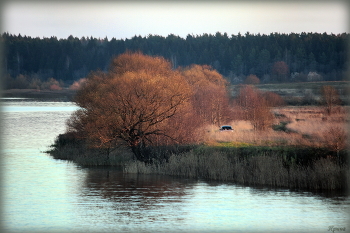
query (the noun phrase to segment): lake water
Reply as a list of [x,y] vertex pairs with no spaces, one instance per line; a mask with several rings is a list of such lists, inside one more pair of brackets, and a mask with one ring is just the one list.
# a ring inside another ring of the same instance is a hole
[[115,168],[83,168],[69,162],[56,160],[43,153],[54,140],[57,135],[65,131],[65,121],[76,108],[72,103],[55,101],[38,101],[31,99],[3,99],[1,130],[3,154],[1,164],[2,179],[1,186],[2,207],[1,224],[5,232],[181,232],[332,232],[329,226],[348,232],[348,212],[350,205],[350,198],[344,194],[300,192],[290,191],[286,189],[263,189],[239,186],[234,184],[154,175],[123,174]]

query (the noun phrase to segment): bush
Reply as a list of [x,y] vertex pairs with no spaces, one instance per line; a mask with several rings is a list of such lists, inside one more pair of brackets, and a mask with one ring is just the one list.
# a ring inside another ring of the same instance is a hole
[[251,74],[248,76],[247,76],[244,82],[246,84],[255,85],[260,83],[260,79],[255,75]]
[[286,125],[289,123],[287,122],[280,122],[280,124],[278,125],[274,125],[272,126],[273,130],[278,131],[282,131],[286,132],[288,129],[287,130]]
[[263,130],[267,128],[271,125],[273,120],[273,116],[270,111],[270,107],[267,101],[259,91],[253,87],[248,85],[249,86],[243,86],[240,90],[239,94],[235,100],[234,103],[237,112],[240,112],[243,118],[243,120],[247,120],[251,122],[255,130]]
[[267,102],[270,107],[274,107],[283,106],[285,105],[285,102],[281,96],[276,93],[268,91],[262,94],[262,96]]
[[333,151],[337,152],[337,155],[341,150],[345,150],[347,145],[346,146],[347,138],[347,134],[343,128],[337,127],[333,127],[328,130],[324,132],[325,144],[331,151]]

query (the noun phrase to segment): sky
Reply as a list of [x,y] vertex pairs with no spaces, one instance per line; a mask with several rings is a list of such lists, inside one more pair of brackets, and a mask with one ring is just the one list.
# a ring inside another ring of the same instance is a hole
[[117,1],[80,1],[80,3],[76,1],[23,1],[9,0],[2,3],[1,9],[1,32],[7,32],[11,34],[43,38],[54,36],[58,38],[66,38],[71,35],[78,38],[85,37],[126,39],[135,36],[161,35],[165,37],[172,34],[185,38],[189,34],[193,35],[212,34],[219,32],[231,35],[244,34],[248,31],[250,34],[291,33],[312,32],[334,34],[349,32],[348,21],[348,4],[344,1],[333,0],[327,1],[222,1]]

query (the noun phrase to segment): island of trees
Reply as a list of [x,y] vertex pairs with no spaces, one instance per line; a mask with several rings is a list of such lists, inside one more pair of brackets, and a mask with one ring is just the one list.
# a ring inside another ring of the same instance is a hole
[[48,38],[33,38],[26,36],[3,33],[0,38],[4,51],[3,67],[5,76],[4,89],[24,88],[57,90],[69,86],[88,75],[92,71],[99,70],[107,72],[112,58],[128,51],[135,52],[139,51],[150,56],[161,56],[171,62],[171,68],[187,67],[192,64],[209,65],[228,80],[231,84],[243,83],[247,76],[255,75],[261,83],[320,81],[340,81],[344,79],[347,68],[347,42],[350,34],[345,33],[336,35],[324,33],[292,33],[288,34],[272,33],[268,35],[254,34],[248,33],[229,36],[225,33],[216,32],[216,34],[190,35],[184,38],[171,34],[166,37],[155,35],[149,35],[145,37],[135,36],[129,39],[116,39],[85,37],[79,38],[70,36],[66,39]]
[[[259,90],[256,86],[249,84],[237,86],[237,95],[231,95],[229,82],[213,67],[206,65],[195,65],[174,67],[174,63],[160,56],[152,56],[137,52],[126,52],[113,58],[107,71],[91,71],[80,84],[74,102],[80,107],[67,122],[67,132],[58,136],[49,153],[55,158],[72,160],[81,165],[121,165],[126,172],[166,174],[205,179],[228,180],[243,184],[306,189],[346,189],[349,175],[346,152],[345,108],[340,105],[339,92],[332,86],[322,86],[320,103],[324,106],[304,109],[286,108],[284,99],[274,92]],[[218,131],[219,126],[228,123],[232,124],[235,131],[223,132]],[[247,78],[250,83],[256,80],[255,74]]]

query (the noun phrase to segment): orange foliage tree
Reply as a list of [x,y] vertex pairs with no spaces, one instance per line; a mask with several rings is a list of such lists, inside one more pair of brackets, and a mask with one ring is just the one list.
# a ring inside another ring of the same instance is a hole
[[263,130],[267,128],[272,124],[273,120],[273,116],[270,111],[270,107],[269,103],[262,93],[255,88],[249,85],[244,85],[246,86],[241,87],[240,91],[237,97],[234,102],[235,107],[236,109],[236,113],[238,113],[242,119],[247,120],[251,122],[255,130]]
[[273,64],[272,71],[272,77],[275,81],[279,82],[283,82],[287,81],[290,73],[288,65],[283,61],[278,61]]
[[258,84],[260,83],[260,79],[255,75],[251,74],[248,76],[247,76],[244,82],[246,84],[251,84],[253,85]]
[[[75,112],[68,122],[68,130],[87,140],[90,145],[108,149],[108,153],[119,145],[124,144],[130,147],[138,160],[147,161],[144,148],[149,145],[154,145],[176,143],[188,143],[196,139],[183,132],[193,132],[197,127],[195,121],[188,119],[193,117],[191,100],[192,91],[190,86],[179,71],[171,70],[171,64],[163,58],[147,56],[139,53],[125,53],[113,60],[110,72],[106,73],[100,72],[94,72],[89,75],[76,95],[75,102],[81,109]],[[131,67],[130,62],[136,65]]]
[[202,125],[207,123],[220,124],[230,115],[228,107],[227,82],[221,75],[210,67],[195,65],[188,68],[173,70],[170,62],[161,57],[153,57],[137,53],[131,53],[127,52],[113,59],[109,71],[105,73],[100,71],[90,73],[80,85],[74,101],[81,108],[73,114],[67,123],[69,132],[73,133],[78,137],[85,139],[90,146],[108,149],[107,153],[121,145],[126,145],[131,149],[138,160],[146,162],[152,159],[147,152],[148,146],[155,146],[175,144],[186,144],[195,143],[200,140],[199,130]]
[[135,72],[139,72],[143,71],[148,74],[156,75],[160,75],[164,77],[168,76],[173,74],[175,72],[170,68],[172,68],[171,63],[162,57],[155,57],[147,56],[139,52],[135,53],[127,52],[125,53],[113,58],[109,68],[109,73],[111,73],[120,76],[130,71]]
[[80,89],[82,85],[86,80],[85,78],[82,78],[77,81],[73,81],[75,82],[68,88],[71,90],[76,90]]
[[284,106],[285,104],[285,102],[281,96],[276,93],[268,91],[262,93],[262,96],[266,101],[269,106],[272,107]]
[[210,124],[220,125],[226,122],[230,117],[232,115],[229,106],[229,100],[227,91],[227,87],[228,83],[217,71],[206,65],[193,65],[190,67],[186,68],[181,71],[187,81],[190,85],[193,93],[192,98],[192,102],[194,110],[203,123]]

